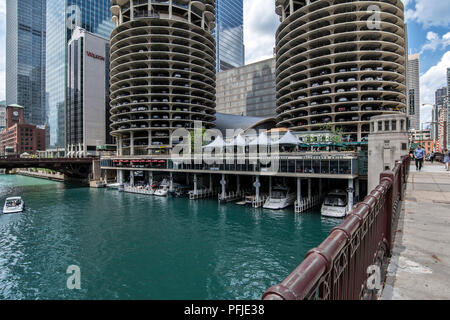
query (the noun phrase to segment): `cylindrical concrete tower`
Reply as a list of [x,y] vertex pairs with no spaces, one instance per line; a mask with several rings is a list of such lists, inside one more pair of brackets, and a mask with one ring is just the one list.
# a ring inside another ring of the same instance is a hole
[[178,128],[193,129],[195,121],[201,121],[204,128],[214,127],[215,113],[215,41],[211,33],[215,26],[215,0],[194,1],[190,0],[172,0],[162,1],[140,0],[111,0],[111,10],[116,27],[111,34],[110,53],[111,68],[110,73],[111,122],[112,134],[117,138],[119,155],[142,155],[167,153],[172,148],[170,134]]
[[404,8],[401,0],[382,0],[366,1],[344,0],[276,0],[276,11],[282,21],[276,33],[277,87],[277,126],[282,127],[289,127],[295,130],[320,130],[327,124],[343,130],[345,136],[350,136],[353,141],[364,140],[369,133],[369,118],[375,115],[404,112],[406,108],[406,62]]

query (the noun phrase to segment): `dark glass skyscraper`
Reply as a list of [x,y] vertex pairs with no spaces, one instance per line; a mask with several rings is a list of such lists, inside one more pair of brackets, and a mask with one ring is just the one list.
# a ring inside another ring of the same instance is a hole
[[[110,5],[110,0],[50,0],[47,6],[47,50],[46,87],[48,98],[47,104],[48,108],[47,113],[48,121],[50,128],[50,146],[55,147],[65,147],[65,90],[66,58],[67,44],[71,37],[72,33],[76,26],[80,26],[89,32],[108,38],[114,26],[111,20]],[[104,81],[104,79],[99,79],[99,81]]]
[[218,72],[229,70],[233,68],[243,66],[245,62],[243,27],[243,0],[216,0],[216,19],[217,25],[215,29],[214,34],[216,41],[216,68]]
[[25,121],[32,124],[41,125],[45,124],[45,60],[46,53],[45,49],[46,45],[46,0],[7,0],[6,25],[7,30],[6,35],[6,101],[7,105],[16,104],[23,106],[24,110]]

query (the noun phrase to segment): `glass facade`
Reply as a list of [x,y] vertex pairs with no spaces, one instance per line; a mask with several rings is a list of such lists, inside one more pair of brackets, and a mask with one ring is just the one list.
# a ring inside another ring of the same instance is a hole
[[243,29],[243,0],[216,0],[216,26],[214,34],[216,41],[216,62],[216,66],[217,72],[229,70],[233,68],[243,66],[245,63],[244,42]]
[[45,70],[46,52],[45,48],[46,40],[46,0],[23,0],[21,1],[7,1],[7,31],[6,70],[7,79],[6,84],[6,101],[8,105],[13,104],[18,104],[24,107],[24,111],[25,121],[30,124],[45,125]]
[[66,68],[66,58],[67,44],[71,37],[73,31],[77,25],[92,33],[108,38],[114,26],[111,20],[110,5],[110,0],[53,0],[48,2],[47,9],[47,24],[49,27],[47,31],[47,68],[46,74],[47,78],[46,87],[48,98],[47,104],[48,108],[47,112],[48,122],[50,129],[49,136],[49,142],[51,147],[65,147],[65,92],[66,86],[65,82]]

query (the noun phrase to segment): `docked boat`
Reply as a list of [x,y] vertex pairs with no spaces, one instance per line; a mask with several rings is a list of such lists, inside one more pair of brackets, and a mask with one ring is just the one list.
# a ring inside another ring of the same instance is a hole
[[329,192],[325,198],[321,208],[321,215],[323,216],[330,217],[341,218],[345,217],[348,213],[348,202],[347,193],[343,190],[334,190]]
[[168,181],[164,179],[159,186],[158,189],[155,190],[154,193],[155,196],[165,197],[168,196],[170,185]]
[[176,185],[175,184],[174,189],[171,195],[174,197],[179,198],[187,197],[188,195],[188,189],[186,186],[180,185]]
[[11,198],[7,198],[4,205],[3,212],[5,214],[9,214],[18,213],[23,211],[25,206],[24,202],[21,197],[9,197]]
[[264,209],[278,210],[286,208],[290,206],[294,205],[296,199],[296,195],[290,191],[288,187],[281,186],[277,186],[272,189],[271,196],[268,197],[263,207]]

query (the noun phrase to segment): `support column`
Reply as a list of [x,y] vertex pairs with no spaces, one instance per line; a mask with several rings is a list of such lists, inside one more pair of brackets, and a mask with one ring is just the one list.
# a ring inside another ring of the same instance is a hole
[[301,178],[298,177],[297,180],[297,202],[300,203],[302,198],[301,180]]
[[272,195],[272,176],[269,176],[269,197],[273,196]]
[[310,178],[308,178],[308,199],[311,199],[312,197],[312,179]]
[[221,200],[224,200],[225,199],[226,187],[226,183],[225,174],[222,174],[222,178],[220,182],[220,183],[222,187]]
[[134,186],[134,171],[130,171],[130,183],[133,188]]
[[209,188],[211,192],[213,189],[213,183],[212,174],[209,174]]
[[152,187],[153,183],[153,171],[150,171],[149,174],[149,182],[150,188]]
[[130,155],[134,155],[134,133],[132,130],[130,133]]
[[355,179],[355,194],[356,200],[359,202],[360,201],[359,196],[360,196],[359,185],[359,179],[357,179],[359,178]]
[[198,193],[198,181],[197,174],[194,174],[194,180],[193,178],[194,186],[194,195],[197,195]]
[[118,139],[118,155],[121,156],[123,155],[123,139],[121,134]]
[[123,170],[117,170],[117,182],[121,185],[123,185],[124,182],[123,179],[124,181],[123,176]]
[[354,196],[354,186],[353,179],[348,179],[348,190],[347,188],[348,196],[348,205],[349,211],[351,210],[353,206]]
[[322,186],[322,180],[320,177],[319,182],[319,200],[322,196],[323,189]]
[[240,176],[238,175],[236,176],[237,186],[237,193],[241,192],[240,191]]
[[169,191],[172,192],[173,192],[173,172],[170,172],[170,182]]
[[254,186],[256,190],[256,201],[259,201],[260,197],[260,188],[261,184],[260,183],[259,176],[256,176],[256,177],[255,181]]

